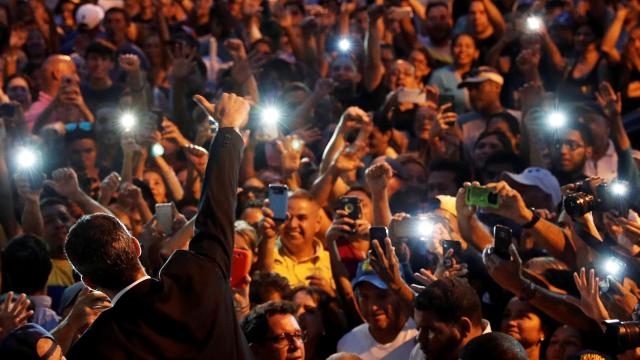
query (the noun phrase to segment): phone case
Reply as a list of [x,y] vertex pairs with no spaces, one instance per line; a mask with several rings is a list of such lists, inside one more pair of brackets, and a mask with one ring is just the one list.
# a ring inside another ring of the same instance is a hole
[[288,190],[287,186],[283,185],[270,185],[268,192],[268,198],[270,203],[269,208],[273,211],[274,215],[274,219],[278,221],[285,221],[287,217],[288,205]]
[[243,278],[249,274],[251,266],[250,260],[250,256],[249,251],[244,249],[234,248],[233,252],[232,265],[231,273],[230,284],[232,288],[238,288],[242,286]]
[[509,246],[511,245],[512,235],[512,230],[505,226],[500,225],[496,225],[493,229],[494,239],[494,252],[500,257],[504,259],[510,259]]
[[173,208],[171,203],[160,203],[156,205],[156,218],[158,225],[162,231],[166,234],[172,234],[173,216]]

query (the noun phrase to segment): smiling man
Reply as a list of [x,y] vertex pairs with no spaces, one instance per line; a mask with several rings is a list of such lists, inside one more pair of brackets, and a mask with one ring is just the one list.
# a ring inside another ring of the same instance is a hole
[[295,304],[288,301],[272,301],[256,306],[242,322],[242,329],[246,337],[253,355],[256,360],[301,360],[305,359],[305,350],[304,343],[306,335],[300,327],[296,319],[295,314],[297,309]]
[[262,209],[264,217],[261,222],[261,240],[259,245],[258,268],[262,271],[273,271],[287,278],[292,287],[304,285],[314,285],[321,288],[332,296],[334,288],[329,253],[323,249],[322,243],[315,237],[320,228],[320,208],[313,198],[311,194],[303,190],[299,190],[289,196],[288,203],[287,220],[277,225],[273,218],[273,213],[267,206]]
[[415,322],[401,311],[402,307],[401,301],[378,276],[372,268],[367,260],[360,262],[356,277],[353,281],[353,287],[356,294],[361,314],[366,323],[358,326],[342,337],[337,346],[338,352],[350,352],[358,354],[363,360],[374,359],[407,359],[414,345],[417,332]]

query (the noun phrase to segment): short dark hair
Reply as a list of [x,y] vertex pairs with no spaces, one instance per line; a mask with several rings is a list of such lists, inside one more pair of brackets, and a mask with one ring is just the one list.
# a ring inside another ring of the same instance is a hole
[[21,235],[12,239],[2,251],[1,261],[1,265],[3,281],[3,292],[13,291],[17,293],[24,293],[30,295],[38,291],[42,291],[45,287],[52,269],[52,264],[47,244],[40,238],[30,235]]
[[76,270],[83,276],[87,278],[99,287],[114,290],[123,288],[132,283],[141,267],[135,247],[133,243],[136,239],[132,237],[124,225],[115,216],[108,214],[92,214],[81,218],[70,228],[65,244],[65,251],[68,259]]
[[60,206],[64,206],[68,211],[69,209],[69,202],[65,199],[60,197],[54,196],[48,196],[50,197],[43,198],[40,202],[39,206],[41,210],[48,207],[60,205]]
[[279,293],[283,298],[287,296],[291,290],[290,284],[286,278],[274,272],[257,272],[252,275],[252,280],[250,284],[250,302],[253,304],[259,304],[263,303],[274,293]]
[[490,124],[492,120],[497,119],[502,120],[506,122],[511,133],[515,135],[520,135],[520,125],[518,119],[513,115],[507,111],[503,111],[498,113],[492,114],[489,119],[488,124]]
[[129,15],[125,9],[120,7],[114,6],[105,12],[104,18],[106,19],[110,14],[119,13],[123,15],[127,24],[129,24],[131,20]]
[[115,61],[116,56],[117,52],[117,48],[112,44],[108,41],[103,39],[97,39],[90,43],[87,47],[85,51],[85,59],[88,59],[91,54],[97,55],[101,57],[111,59],[109,60]]
[[500,130],[494,130],[490,131],[483,131],[478,137],[474,144],[474,150],[480,140],[492,136],[496,136],[496,137],[503,147],[504,150],[514,152],[513,145],[510,140],[505,133]]
[[373,117],[373,125],[381,132],[386,134],[387,133],[391,131],[393,127],[390,121],[389,121],[384,113],[380,111],[376,111]]
[[437,160],[430,163],[428,169],[428,173],[439,171],[445,171],[454,173],[456,177],[456,187],[460,188],[465,181],[469,181],[471,177],[469,166],[463,162],[451,160]]
[[444,7],[448,10],[449,8],[447,3],[443,1],[430,1],[427,6],[426,9],[425,14],[428,14],[431,9],[438,7]]
[[249,344],[258,344],[265,341],[269,333],[269,317],[276,315],[291,315],[295,317],[297,306],[293,303],[289,301],[272,301],[256,306],[242,322],[241,325],[242,330]]
[[463,349],[460,356],[460,360],[469,360],[484,359],[488,358],[496,360],[525,360],[529,359],[527,352],[519,342],[513,337],[503,333],[497,332],[493,332],[478,336],[471,340],[467,344]]
[[439,321],[448,324],[453,324],[463,317],[467,317],[475,326],[480,326],[482,321],[482,310],[480,300],[475,290],[466,280],[454,277],[446,277],[438,280],[429,285],[419,294],[415,301],[415,309],[421,311],[429,311],[435,314]]
[[485,169],[489,164],[500,164],[507,163],[513,166],[515,173],[519,173],[523,171],[526,167],[526,161],[520,156],[512,152],[506,151],[500,151],[490,155],[486,160],[484,165]]
[[583,123],[575,119],[567,122],[567,123],[564,127],[565,130],[573,130],[579,132],[586,146],[592,146],[594,142],[592,133],[589,127]]

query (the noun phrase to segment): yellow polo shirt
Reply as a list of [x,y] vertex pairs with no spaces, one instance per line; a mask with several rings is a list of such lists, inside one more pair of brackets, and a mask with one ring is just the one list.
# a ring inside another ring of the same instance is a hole
[[315,254],[309,258],[299,261],[289,254],[285,248],[279,243],[278,248],[274,256],[273,271],[288,279],[291,287],[310,285],[307,276],[314,275],[319,275],[330,281],[331,287],[335,289],[335,283],[334,283],[331,269],[330,256],[328,251],[324,250],[320,241],[314,240]]

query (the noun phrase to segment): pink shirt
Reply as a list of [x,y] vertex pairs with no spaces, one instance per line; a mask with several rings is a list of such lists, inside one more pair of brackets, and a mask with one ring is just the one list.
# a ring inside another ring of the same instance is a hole
[[[50,104],[53,100],[54,97],[45,92],[39,91],[38,100],[31,105],[25,116],[25,120],[30,130],[32,130],[39,116]],[[47,125],[52,123],[59,122],[67,123],[80,121],[84,120],[84,117],[80,110],[73,106],[65,106],[65,107],[54,110],[50,117],[45,121],[43,125]]]

